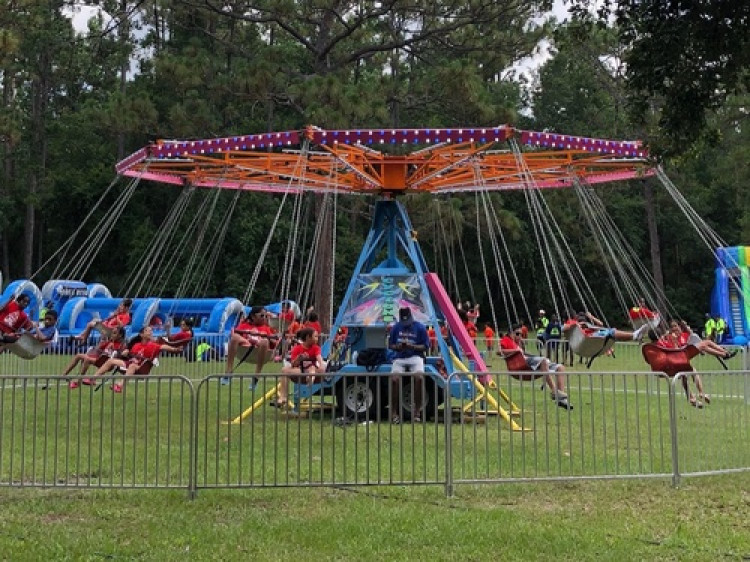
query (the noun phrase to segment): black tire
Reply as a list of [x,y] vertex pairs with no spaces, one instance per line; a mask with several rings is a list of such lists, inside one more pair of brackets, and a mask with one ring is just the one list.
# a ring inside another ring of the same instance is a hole
[[368,420],[379,421],[384,415],[388,397],[387,390],[388,376],[368,375],[345,376],[336,384],[336,410],[337,416],[360,421]]
[[[423,421],[438,419],[438,407],[444,403],[444,389],[438,386],[433,378],[428,375],[424,375],[424,388],[421,407],[417,407]],[[411,410],[409,406],[411,402],[413,378],[404,377],[403,384],[400,418],[405,421],[410,421],[412,416]]]

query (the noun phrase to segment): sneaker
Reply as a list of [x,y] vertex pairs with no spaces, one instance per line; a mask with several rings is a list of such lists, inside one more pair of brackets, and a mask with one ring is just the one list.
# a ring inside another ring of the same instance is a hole
[[422,420],[420,416],[419,415],[416,415],[412,416],[412,422],[415,423],[422,423]]
[[122,393],[123,390],[121,385],[117,384],[114,384],[111,388],[114,393]]
[[728,351],[724,357],[725,360],[728,360],[734,357],[738,354],[738,350],[736,349],[735,350],[729,351]]
[[253,391],[255,390],[258,384],[259,380],[259,378],[257,377],[253,377],[248,387],[248,390]]
[[225,385],[231,384],[230,383],[231,378],[229,376],[225,376],[220,379],[220,384]]
[[95,385],[95,383],[92,379],[88,378],[84,378],[81,380],[81,384],[89,386],[91,386]]
[[562,408],[569,411],[573,410],[573,406],[568,402],[568,397],[563,397],[565,398],[559,398],[556,402],[557,405]]
[[393,416],[391,420],[391,423],[395,425],[399,425],[401,422],[400,418],[397,414],[396,416]]
[[69,389],[75,389],[79,387],[79,385],[78,381],[74,380],[69,383]]
[[635,330],[632,337],[634,341],[640,341],[647,332],[648,330],[652,328],[649,323],[647,323]]

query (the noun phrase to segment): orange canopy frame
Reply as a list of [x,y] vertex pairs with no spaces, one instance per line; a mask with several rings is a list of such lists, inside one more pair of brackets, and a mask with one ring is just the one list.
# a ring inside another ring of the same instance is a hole
[[[303,191],[385,195],[527,189],[533,187],[549,189],[570,187],[576,180],[592,184],[645,177],[654,173],[648,154],[639,141],[621,141],[517,130],[507,126],[492,128],[323,130],[312,126],[304,130],[199,140],[159,141],[145,147],[118,163],[117,170],[121,175],[180,185],[271,192],[296,192]],[[519,155],[507,143],[512,140],[525,148]]]

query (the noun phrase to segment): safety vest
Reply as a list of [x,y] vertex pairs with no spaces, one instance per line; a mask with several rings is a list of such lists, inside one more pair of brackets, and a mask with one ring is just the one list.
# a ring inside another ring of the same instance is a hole
[[726,330],[727,326],[726,322],[723,318],[719,318],[716,322],[716,330],[718,335],[723,335]]
[[551,327],[549,331],[549,334],[552,339],[560,339],[561,334],[561,330],[559,325],[557,324]]
[[538,319],[539,324],[536,332],[538,336],[543,336],[549,323],[549,319],[546,317],[542,317]]
[[709,318],[705,323],[704,328],[705,332],[705,336],[706,338],[710,338],[716,329],[717,328],[716,323],[712,318]]

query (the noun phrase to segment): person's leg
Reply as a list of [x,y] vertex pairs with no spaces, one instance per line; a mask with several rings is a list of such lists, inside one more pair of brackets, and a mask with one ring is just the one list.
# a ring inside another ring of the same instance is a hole
[[74,338],[75,339],[83,342],[87,341],[91,331],[93,329],[97,322],[96,320],[91,320],[93,321],[88,322],[83,332]]
[[702,379],[700,375],[695,372],[692,376],[695,385],[698,392],[698,399],[703,401],[708,404],[710,403],[710,396],[705,393],[703,384]]
[[65,377],[74,369],[77,364],[85,359],[85,354],[76,354],[63,372],[62,376]]
[[288,402],[288,392],[290,379],[290,375],[300,375],[301,371],[300,368],[290,367],[284,367],[281,372],[282,374],[279,385],[279,389],[277,397],[277,404],[282,404]]
[[267,360],[269,356],[269,341],[262,337],[256,346],[257,353],[255,374],[261,374],[263,366]]
[[399,359],[395,359],[392,363],[391,372],[391,392],[390,409],[391,421],[395,423],[400,423],[400,410],[402,386],[401,381],[401,374],[405,372],[404,367]]
[[247,343],[245,339],[237,333],[233,333],[230,338],[228,345],[225,369],[225,374],[229,375],[233,372],[234,368],[234,363],[238,348],[241,343]]

